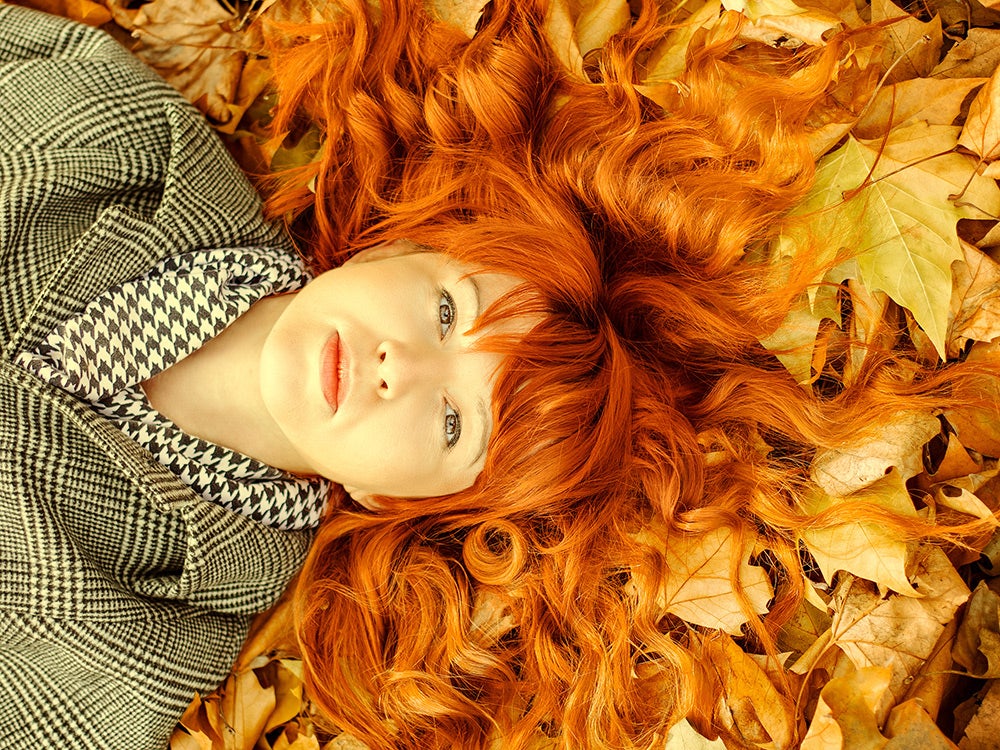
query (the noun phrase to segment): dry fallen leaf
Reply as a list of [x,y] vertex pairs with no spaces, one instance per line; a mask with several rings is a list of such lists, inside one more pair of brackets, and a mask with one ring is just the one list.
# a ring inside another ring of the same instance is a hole
[[926,412],[909,411],[897,413],[892,420],[881,424],[876,434],[869,436],[860,435],[852,445],[819,453],[814,460],[810,472],[812,480],[830,496],[845,496],[869,486],[885,477],[889,470],[895,468],[903,481],[907,480],[921,472],[923,468],[922,450],[924,445],[941,431],[941,425],[937,418]]
[[[674,535],[654,534],[652,530],[644,529],[639,533],[643,540],[660,548],[664,553],[666,560],[666,571],[659,594],[659,600],[664,613],[669,612],[690,623],[719,629],[737,636],[747,619],[741,607],[740,592],[746,597],[754,612],[763,615],[773,594],[771,585],[763,569],[748,562],[749,552],[738,549],[729,529],[720,529],[701,535]],[[740,591],[734,591],[730,576],[735,570],[742,585]]]
[[971,91],[986,82],[984,78],[915,78],[882,88],[852,131],[860,139],[875,139],[883,137],[895,128],[908,126],[921,121],[931,125],[953,125],[960,114],[962,105]]

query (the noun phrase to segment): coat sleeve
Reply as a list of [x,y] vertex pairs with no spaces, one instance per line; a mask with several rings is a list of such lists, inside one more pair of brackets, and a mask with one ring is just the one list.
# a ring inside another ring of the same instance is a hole
[[270,605],[304,558],[310,534],[269,530],[198,497],[88,407],[28,375],[10,361],[21,347],[29,348],[57,323],[110,286],[139,274],[164,255],[202,248],[267,245],[288,248],[287,240],[261,217],[259,200],[198,114],[160,79],[103,32],[22,8],[0,4],[0,705],[0,747],[163,749],[176,721],[195,692],[212,689],[227,672],[242,641],[251,614]]

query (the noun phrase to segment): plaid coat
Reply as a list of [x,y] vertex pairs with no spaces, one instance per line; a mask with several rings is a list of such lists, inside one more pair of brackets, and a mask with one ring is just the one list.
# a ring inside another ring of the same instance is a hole
[[227,672],[245,636],[250,615],[270,605],[302,562],[310,535],[269,529],[200,498],[89,407],[12,365],[16,353],[31,348],[56,325],[111,286],[141,274],[164,255],[205,247],[272,245],[289,248],[282,234],[261,219],[258,198],[198,114],[162,81],[102,32],[18,7],[0,6],[0,747],[161,749],[193,692],[213,689]]

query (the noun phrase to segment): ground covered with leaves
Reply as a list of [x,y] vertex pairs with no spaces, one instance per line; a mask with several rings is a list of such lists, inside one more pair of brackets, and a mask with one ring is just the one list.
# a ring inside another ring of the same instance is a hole
[[[843,79],[814,117],[813,149],[819,166],[815,188],[760,260],[781,263],[823,238],[848,238],[855,254],[837,264],[841,243],[826,243],[829,257],[816,259],[829,270],[791,310],[785,322],[765,343],[804,387],[813,387],[831,370],[848,386],[871,351],[891,349],[900,335],[908,338],[927,362],[963,359],[1000,364],[1000,187],[1000,9],[974,0],[924,0],[903,8],[888,0],[687,0],[678,26],[646,58],[642,93],[664,106],[685,91],[677,80],[692,33],[742,14],[744,42],[788,48],[823,45],[838,29],[860,29],[840,61]],[[906,545],[868,522],[806,532],[801,540],[818,568],[806,583],[807,597],[780,637],[781,662],[742,650],[739,638],[744,620],[729,572],[739,569],[745,597],[763,614],[774,592],[759,559],[734,559],[736,547],[722,531],[691,538],[666,552],[673,563],[661,591],[665,611],[718,635],[703,641],[706,661],[715,666],[721,698],[712,720],[748,748],[1000,748],[1000,535],[985,533],[967,550]],[[226,0],[21,0],[29,5],[104,27],[170,81],[203,111],[247,171],[255,175],[312,159],[318,133],[290,141],[265,137],[271,95],[261,19],[306,21],[317,14],[309,0],[263,0],[231,6]],[[819,454],[812,467],[817,512],[852,494],[904,514],[948,512],[969,518],[992,519],[1000,508],[1000,424],[972,408],[941,413],[901,413],[876,436],[860,440],[852,449]],[[290,631],[290,605],[285,601],[259,619],[231,676],[213,696],[195,697],[172,740],[172,748],[258,748],[262,750],[363,747],[354,739],[320,730],[311,713]],[[554,0],[545,31],[568,70],[583,75],[586,56],[632,20],[627,0]],[[434,13],[472,35],[486,4],[485,0],[426,0]],[[667,739],[667,748],[725,748],[721,739],[705,738],[684,722]],[[1000,399],[996,384],[984,383],[984,399]],[[791,683],[791,699],[775,688]],[[726,461],[708,449],[706,461]],[[871,69],[878,79],[860,86]]]

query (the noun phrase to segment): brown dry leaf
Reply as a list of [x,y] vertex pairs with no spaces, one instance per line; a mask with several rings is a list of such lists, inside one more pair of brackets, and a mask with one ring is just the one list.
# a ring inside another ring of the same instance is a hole
[[953,652],[954,660],[975,677],[993,679],[1000,677],[1000,596],[986,585],[985,581],[980,581],[968,602],[957,634]]
[[662,750],[726,750],[725,745],[721,739],[709,740],[697,732],[685,718],[669,729],[666,745]]
[[16,0],[13,4],[36,9],[71,19],[92,26],[99,26],[109,23],[112,19],[112,14],[102,3],[89,0]]
[[832,623],[832,619],[826,608],[820,609],[808,601],[804,600],[799,603],[795,612],[789,620],[783,627],[778,640],[779,648],[786,649],[799,654],[805,653],[830,627]]
[[859,435],[857,441],[851,445],[818,453],[810,470],[811,479],[826,493],[833,496],[846,496],[883,479],[891,468],[895,468],[904,481],[923,471],[922,449],[924,445],[941,431],[941,425],[937,418],[927,412],[909,411],[899,413],[891,421],[880,424],[877,434],[869,436]]
[[1000,79],[995,72],[986,86],[981,89],[971,105],[958,143],[974,152],[985,162],[992,162],[1000,153]]
[[964,735],[958,745],[961,750],[983,750],[997,747],[997,739],[1000,735],[1000,682],[994,681],[987,682],[987,688],[984,695],[975,697],[979,709],[965,727]]
[[911,16],[904,10],[889,0],[871,0],[871,22],[876,23],[893,19],[901,19],[888,26],[889,50],[891,55],[885,62],[893,66],[886,79],[892,83],[919,77],[926,77],[939,61],[942,44],[942,31],[940,19],[936,16],[930,21],[925,23]]
[[792,747],[796,729],[795,712],[791,702],[777,690],[763,669],[726,634],[717,634],[701,640],[706,660],[722,686],[722,697],[716,707],[716,722],[755,746],[782,748]]
[[471,39],[475,34],[477,25],[489,0],[428,0],[433,15],[438,19],[458,28]]
[[860,669],[850,674],[832,679],[823,688],[810,726],[799,750],[842,750],[846,748],[872,750],[884,747],[887,741],[879,732],[879,722],[876,716],[890,681],[890,670],[885,667],[874,666]]
[[678,26],[667,33],[651,52],[645,63],[645,74],[642,78],[643,84],[650,86],[674,80],[681,76],[686,66],[686,54],[692,38],[698,29],[708,26],[717,20],[722,9],[720,0],[703,0],[700,5],[686,6],[690,13],[686,17],[677,19]]
[[954,265],[954,284],[951,303],[952,317],[948,340],[948,352],[950,357],[957,358],[970,339],[988,342],[1000,337],[1000,265],[974,246],[961,242],[965,260]]
[[894,347],[897,336],[897,326],[895,320],[890,320],[890,316],[898,315],[898,309],[885,292],[876,291],[871,293],[858,279],[849,279],[848,283],[851,305],[850,327],[848,341],[848,356],[844,363],[844,382],[847,387],[853,383],[868,357],[876,352],[891,351]]
[[965,40],[950,49],[947,55],[933,70],[930,75],[935,78],[973,78],[978,77],[989,78],[1000,64],[1000,29],[988,28],[971,28]]
[[[957,436],[950,433],[947,437],[948,442],[944,455],[934,472],[928,475],[936,483],[941,484],[956,481],[955,486],[963,487],[957,481],[980,472],[984,469],[983,458],[976,453],[974,457],[961,443]],[[979,485],[975,488],[968,488],[973,492]]]
[[[952,426],[964,446],[985,456],[1000,457],[1000,420],[997,409],[1000,404],[1000,387],[995,382],[984,380],[982,384],[982,397],[987,401],[985,406],[973,404],[953,407],[944,411],[944,416]],[[991,367],[1000,367],[1000,344],[977,342],[971,348],[965,360]]]
[[818,8],[803,8],[789,0],[722,0],[724,9],[741,13],[751,22],[741,29],[740,36],[743,40],[790,48],[796,48],[803,45],[822,46],[826,37],[840,28],[842,24],[837,16]]
[[135,53],[194,103],[216,127],[229,126],[226,130],[232,133],[246,109],[260,93],[267,81],[259,65],[252,69],[247,81],[242,81],[247,56],[244,37],[236,30],[241,20],[214,0],[153,0],[138,11],[132,20],[131,35],[140,41]]
[[931,125],[952,125],[960,113],[962,104],[971,91],[986,82],[983,78],[940,79],[928,78],[918,78],[901,82],[881,89],[853,130],[854,134],[861,139],[872,139],[881,138],[894,128],[908,126],[921,121]]
[[544,30],[553,50],[566,69],[582,80],[589,80],[584,70],[584,59],[589,53],[602,47],[610,37],[629,23],[631,18],[627,0],[553,0],[547,9]]
[[895,706],[890,713],[884,732],[890,741],[885,745],[886,750],[957,750],[957,745],[948,740],[917,700],[908,700]]
[[211,750],[222,745],[222,740],[216,730],[208,720],[201,697],[196,693],[194,698],[180,719],[178,728],[172,734],[169,745],[171,750]]
[[944,553],[936,547],[925,546],[919,550],[915,560],[915,586],[923,596],[919,598],[897,596],[881,597],[870,583],[857,578],[847,579],[836,590],[832,604],[834,613],[831,631],[832,643],[844,653],[856,667],[881,666],[890,669],[890,680],[887,686],[894,703],[903,699],[914,677],[920,673],[926,660],[933,654],[946,624],[953,619],[956,611],[969,597],[969,590]]
[[266,688],[262,686],[253,670],[247,670],[230,676],[221,698],[220,712],[228,730],[227,745],[235,750],[252,750],[267,724],[276,704],[275,690],[270,687]]

